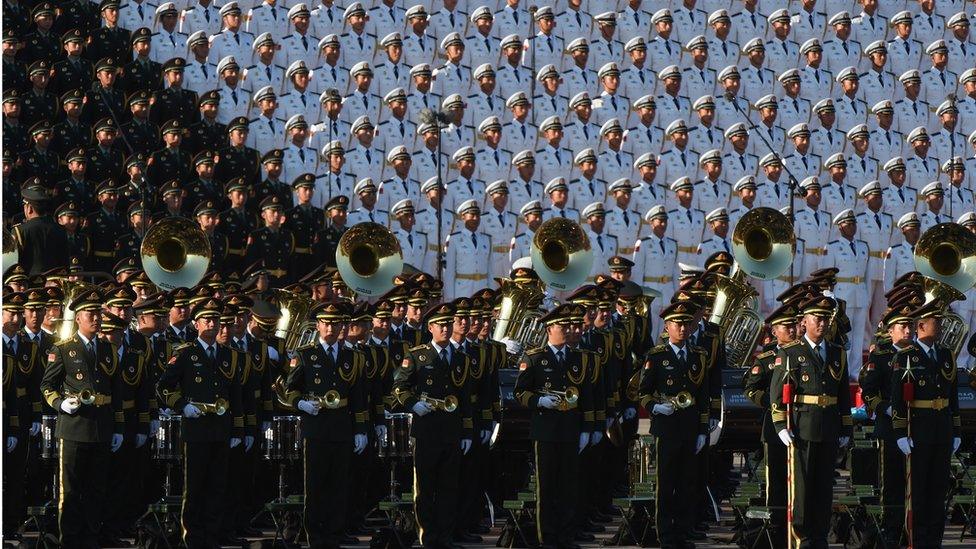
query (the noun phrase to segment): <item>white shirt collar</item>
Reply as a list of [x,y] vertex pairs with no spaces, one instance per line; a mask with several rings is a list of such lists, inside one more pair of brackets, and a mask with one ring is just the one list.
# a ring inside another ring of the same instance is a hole
[[561,349],[551,344],[550,344],[548,345],[552,353],[557,356],[560,351],[564,351],[568,348],[565,344]]
[[452,352],[453,346],[449,340],[448,346],[443,347],[439,346],[439,345],[432,341],[431,340],[431,345],[434,349],[436,354],[439,356],[442,350],[447,350],[448,361],[450,361],[452,357]]
[[928,355],[930,351],[934,346],[929,346],[917,339],[913,341],[922,349],[924,354]]
[[687,342],[684,347],[679,347],[675,345],[669,340],[668,343],[671,348],[676,356],[681,356],[678,354],[682,351],[686,351],[686,356],[687,354]]
[[95,340],[93,339],[89,339],[79,332],[77,332],[77,335],[84,345],[87,347],[90,342]]
[[[813,350],[815,353],[818,345],[811,340],[809,338],[806,333],[805,335],[804,333],[804,339],[812,351]],[[824,345],[824,340],[821,340],[820,345]]]

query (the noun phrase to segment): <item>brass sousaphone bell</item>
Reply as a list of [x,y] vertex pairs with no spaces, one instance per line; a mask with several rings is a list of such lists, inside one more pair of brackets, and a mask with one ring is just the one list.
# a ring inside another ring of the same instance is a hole
[[976,235],[957,223],[943,223],[930,228],[920,238],[915,247],[914,256],[916,269],[926,277],[924,284],[926,302],[937,302],[943,310],[939,343],[951,349],[957,356],[965,341],[969,328],[963,318],[948,308],[952,302],[966,299],[964,292],[976,285]]
[[198,284],[208,270],[212,253],[209,241],[203,230],[191,220],[180,217],[167,217],[151,226],[144,238],[140,248],[140,254],[144,271],[150,280],[161,289],[170,290],[180,287],[192,287]]
[[589,238],[578,223],[561,217],[555,217],[543,223],[535,233],[531,246],[532,267],[546,284],[553,289],[562,291],[575,289],[584,282],[591,272],[593,261],[593,252]]
[[368,296],[380,296],[393,288],[395,277],[401,274],[404,264],[402,251],[396,236],[385,226],[370,222],[363,222],[355,225],[345,232],[340,239],[335,252],[336,266],[344,283],[357,294]]

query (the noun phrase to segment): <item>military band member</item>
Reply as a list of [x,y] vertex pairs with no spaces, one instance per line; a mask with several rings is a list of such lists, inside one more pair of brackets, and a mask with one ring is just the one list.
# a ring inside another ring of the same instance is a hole
[[938,343],[941,335],[942,308],[934,301],[918,307],[908,315],[915,320],[915,341],[898,352],[894,359],[891,390],[892,425],[897,445],[908,461],[907,466],[911,468],[911,500],[904,502],[910,509],[912,537],[908,544],[920,547],[941,547],[945,524],[944,504],[949,486],[950,458],[961,446],[956,364],[951,351]]
[[123,443],[124,419],[121,399],[112,397],[119,380],[118,359],[111,345],[96,338],[102,321],[102,295],[95,290],[82,293],[68,305],[75,313],[77,334],[56,344],[47,357],[47,365],[41,385],[45,400],[58,414],[55,436],[60,439],[59,468],[60,491],[59,510],[60,541],[63,547],[98,546],[107,490],[108,462],[111,451],[117,451]]
[[325,220],[324,211],[320,208],[313,206],[311,202],[315,187],[315,175],[310,173],[306,173],[297,176],[292,184],[298,203],[286,213],[285,227],[291,231],[295,241],[295,249],[291,259],[292,275],[297,279],[304,277],[314,266],[315,262],[312,255],[312,244],[319,231],[323,229]]
[[890,343],[879,344],[870,355],[859,376],[859,381],[863,397],[869,412],[874,416],[874,434],[880,445],[879,460],[882,502],[885,510],[883,535],[885,546],[896,547],[900,542],[904,525],[905,479],[905,458],[898,448],[892,425],[893,407],[893,396],[891,392],[896,376],[901,374],[896,358],[904,350],[912,346],[914,319],[910,316],[914,309],[909,305],[892,309],[882,319],[884,330],[891,339]]
[[157,399],[167,407],[182,412],[183,419],[182,430],[185,476],[182,513],[183,541],[189,548],[210,547],[218,543],[225,497],[230,450],[241,444],[244,424],[240,379],[243,364],[238,354],[216,342],[222,306],[216,299],[205,299],[194,306],[191,315],[197,334],[196,339],[175,348],[156,386]]
[[347,221],[349,201],[348,196],[339,194],[334,196],[324,204],[324,214],[327,219],[321,229],[315,235],[315,241],[312,250],[313,257],[321,258],[330,266],[335,265],[336,252],[341,238],[349,228]]
[[270,278],[269,282],[274,288],[286,285],[289,278],[288,269],[290,257],[295,247],[294,237],[290,231],[282,225],[284,219],[282,203],[278,197],[274,195],[265,198],[261,203],[261,217],[265,226],[252,232],[248,238],[245,264],[252,264],[257,261],[262,260]]
[[585,381],[592,365],[592,355],[570,347],[573,332],[581,322],[583,311],[578,305],[563,304],[539,319],[546,327],[546,345],[528,352],[519,365],[520,370],[515,389],[515,399],[531,410],[530,437],[534,443],[537,477],[536,488],[538,539],[543,547],[576,547],[574,538],[577,529],[573,521],[578,499],[579,454],[589,444],[594,422],[594,405],[591,384]]
[[[777,434],[784,445],[793,447],[792,471],[788,473],[793,482],[792,523],[793,534],[801,547],[822,547],[826,545],[831,513],[834,467],[839,449],[848,445],[852,431],[846,351],[825,339],[828,323],[837,306],[835,299],[824,296],[815,296],[799,306],[803,315],[804,336],[778,350],[769,390],[772,417]],[[788,384],[792,393],[792,401],[784,403],[783,395]]]
[[457,489],[461,457],[471,449],[472,425],[470,394],[468,385],[469,359],[451,345],[452,324],[456,309],[454,305],[446,303],[432,306],[425,314],[425,321],[432,338],[430,343],[411,348],[395,372],[393,392],[399,404],[413,413],[412,435],[415,439],[414,462],[414,499],[419,540],[424,547],[444,547],[452,544],[458,499]]
[[311,547],[338,547],[343,537],[349,489],[348,485],[352,454],[361,454],[367,446],[366,426],[368,414],[364,382],[361,378],[365,358],[363,354],[342,344],[339,339],[350,318],[347,306],[337,303],[326,303],[311,313],[316,319],[317,341],[297,350],[291,361],[286,383],[288,403],[302,412],[302,433],[305,463],[305,527]]
[[3,297],[2,313],[3,365],[3,422],[2,433],[4,445],[3,488],[3,536],[5,540],[18,540],[17,528],[23,523],[26,513],[26,489],[25,482],[30,476],[27,463],[29,443],[28,435],[31,424],[31,401],[28,397],[29,378],[21,372],[22,364],[17,355],[24,350],[30,350],[33,346],[28,343],[21,343],[19,350],[17,333],[23,320],[23,312],[27,299],[24,293],[5,291]]
[[776,548],[786,548],[786,517],[787,489],[786,485],[787,473],[786,469],[787,463],[786,447],[776,434],[770,413],[770,396],[769,389],[776,363],[776,357],[779,349],[795,340],[798,311],[792,304],[784,304],[770,314],[766,321],[770,326],[775,342],[764,348],[762,353],[757,356],[753,366],[744,376],[743,383],[746,398],[764,410],[761,439],[764,447],[764,453],[766,496],[766,505],[775,511],[772,529],[773,540]]

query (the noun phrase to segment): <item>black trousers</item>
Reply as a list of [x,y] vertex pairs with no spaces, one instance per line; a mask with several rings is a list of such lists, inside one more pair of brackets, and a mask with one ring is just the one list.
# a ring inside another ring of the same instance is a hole
[[135,434],[126,433],[122,446],[115,453],[110,453],[109,466],[109,493],[113,496],[106,501],[105,532],[118,538],[122,531],[131,527],[138,515],[134,514],[142,508],[141,502],[144,478],[139,460],[146,445],[139,449],[135,448]]
[[460,462],[459,485],[460,492],[459,501],[459,511],[454,530],[459,533],[469,533],[480,523],[485,503],[485,479],[488,475],[488,446],[482,444],[477,430],[476,435],[473,439],[471,448],[467,454],[462,456]]
[[903,533],[905,513],[905,489],[906,485],[905,468],[905,457],[893,440],[879,440],[880,447],[879,458],[879,466],[882,483],[882,502],[885,508],[884,517],[884,536],[887,548],[892,549],[899,547],[899,543]]
[[551,442],[535,441],[537,485],[537,532],[541,544],[550,547],[563,547],[572,545],[578,528],[574,520],[578,499],[579,471],[580,461],[577,441],[569,442]]
[[353,530],[361,528],[365,523],[365,517],[373,507],[372,501],[369,497],[370,487],[370,481],[376,450],[374,444],[369,443],[366,448],[361,454],[355,455],[350,459],[348,494],[348,511],[346,515],[346,529]]
[[787,548],[786,523],[787,487],[787,448],[777,439],[775,442],[764,442],[765,460],[766,505],[772,508],[772,536],[776,548]]
[[590,522],[590,518],[599,508],[599,498],[602,488],[606,483],[604,468],[601,464],[605,458],[604,438],[597,446],[589,445],[579,454],[578,475],[579,490],[576,508],[574,512],[574,525],[578,532],[584,524]]
[[811,442],[796,438],[794,444],[793,481],[794,485],[793,508],[793,530],[799,540],[801,549],[826,549],[832,508],[833,475],[838,449],[838,440]]
[[229,449],[227,467],[223,474],[227,477],[225,510],[222,516],[220,531],[222,536],[232,537],[237,532],[239,519],[246,513],[245,506],[247,494],[251,491],[251,486],[246,486],[242,480],[248,478],[245,473],[245,457],[244,446],[243,442],[235,448]]
[[945,523],[944,503],[949,486],[949,472],[951,452],[951,444],[920,444],[916,443],[910,456],[911,462],[911,474],[913,530],[914,548],[919,549],[937,548],[941,547]]
[[229,441],[193,441],[183,443],[184,451],[184,492],[182,513],[183,539],[189,549],[203,548],[209,549],[219,542],[221,522],[226,501],[227,472],[230,452]]
[[425,547],[444,548],[452,542],[458,507],[460,465],[462,456],[459,441],[429,441],[417,439],[415,443],[414,460],[414,503],[420,543]]
[[696,479],[701,463],[695,453],[696,438],[680,438],[672,439],[656,437],[656,479],[657,491],[655,520],[659,539],[662,547],[675,547],[686,541],[688,533],[695,525],[697,518],[696,507],[699,502],[698,484]]
[[59,518],[60,538],[63,549],[98,546],[98,538],[101,530],[107,484],[108,466],[111,452],[109,442],[81,442],[60,440],[59,467],[60,494],[59,499]]
[[2,474],[3,478],[3,492],[2,496],[3,508],[3,534],[8,535],[16,531],[25,522],[27,501],[25,482],[26,478],[28,447],[26,436],[18,436],[18,442],[16,448],[10,453],[4,453]]
[[337,549],[345,529],[351,463],[353,452],[352,441],[336,442],[306,439],[304,443],[305,473],[305,508],[304,513],[305,527],[310,547],[314,549],[321,548]]

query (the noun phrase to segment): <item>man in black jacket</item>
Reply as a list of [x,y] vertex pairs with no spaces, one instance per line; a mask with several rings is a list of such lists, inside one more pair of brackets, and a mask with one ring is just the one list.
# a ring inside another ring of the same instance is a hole
[[41,188],[29,187],[22,191],[24,214],[26,220],[12,229],[18,244],[19,262],[27,271],[30,276],[38,275],[55,268],[67,266],[67,257],[63,254],[49,253],[53,250],[67,250],[67,237],[65,231],[50,217],[51,200]]

